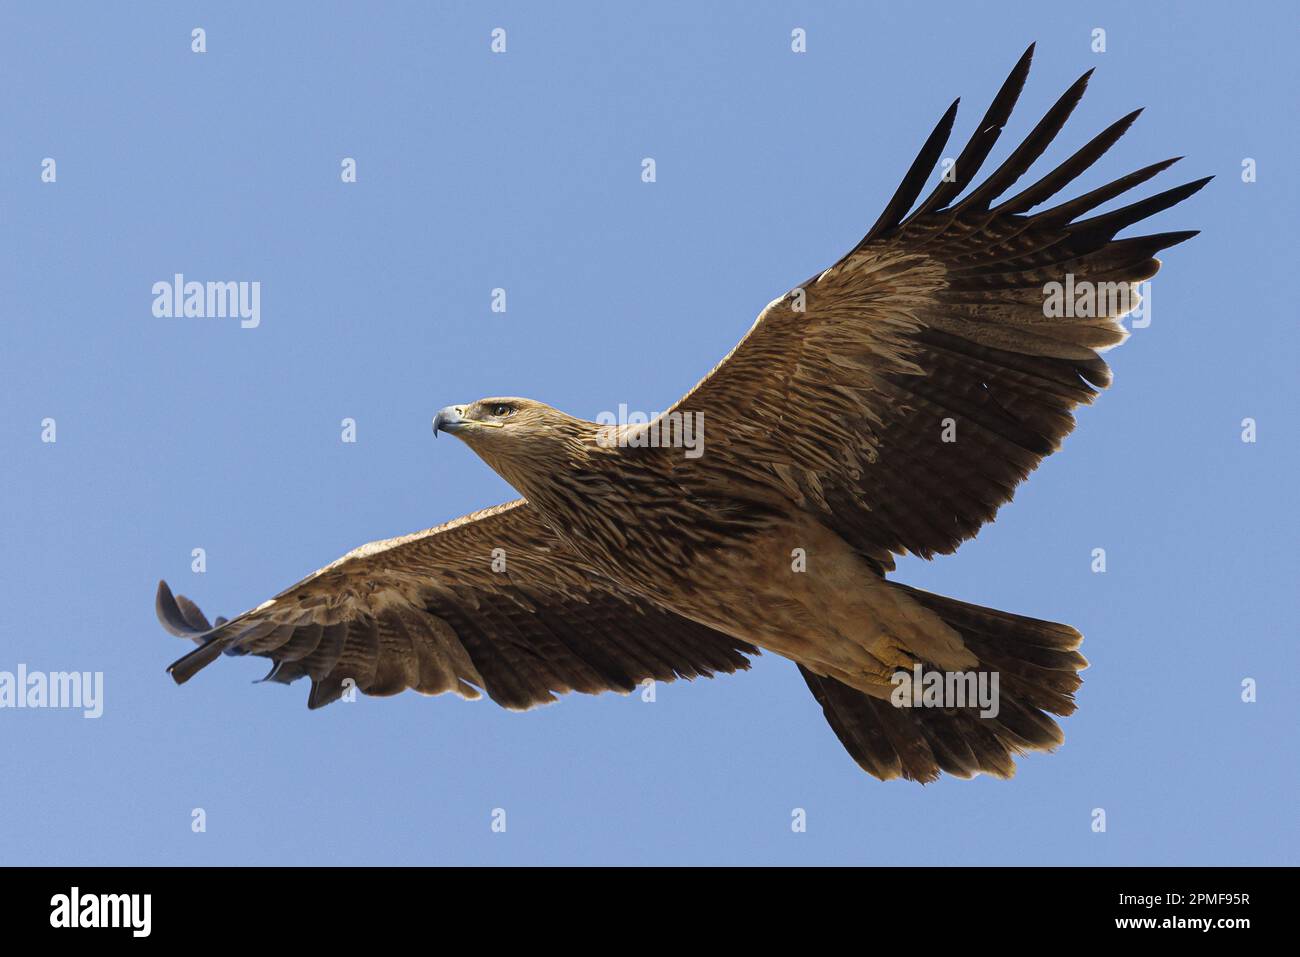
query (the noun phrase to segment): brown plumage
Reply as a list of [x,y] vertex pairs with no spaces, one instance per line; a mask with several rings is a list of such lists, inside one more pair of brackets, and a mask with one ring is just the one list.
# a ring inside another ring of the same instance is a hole
[[[946,555],[993,518],[1024,478],[1074,427],[1073,411],[1110,382],[1099,352],[1124,340],[1120,319],[1136,305],[1136,284],[1156,274],[1155,253],[1195,234],[1172,232],[1115,240],[1117,232],[1190,196],[1208,180],[1198,180],[1104,214],[1088,214],[1174,163],[1166,160],[1032,215],[1108,150],[1138,115],[1121,118],[1041,179],[1009,198],[1003,197],[1046,149],[1081,98],[1089,73],[1070,87],[1020,145],[977,187],[976,175],[998,139],[1028,74],[1032,46],[1019,61],[945,179],[918,203],[954,122],[956,103],[943,116],[876,224],[842,260],[767,306],[744,339],[701,383],[651,426],[602,426],[525,399],[498,398],[442,410],[433,427],[456,434],[525,497],[425,532],[364,546],[232,621],[210,625],[195,605],[159,584],[158,614],[168,628],[201,644],[170,669],[181,683],[222,653],[268,656],[274,681],[311,680],[310,707],[331,702],[352,685],[364,693],[486,694],[509,708],[529,708],[568,691],[630,691],[645,679],[670,680],[745,669],[760,647],[794,660],[837,736],[862,768],[881,779],[1014,774],[1013,755],[1058,746],[1063,736],[1049,714],[1069,715],[1080,679],[1079,633],[1071,628],[943,598],[885,580],[897,554]],[[913,673],[998,682],[996,709],[945,700],[942,707],[898,707],[899,675]],[[1044,306],[1051,283],[1094,284],[1113,293],[1073,316]],[[684,416],[704,423],[703,455],[643,441]]]

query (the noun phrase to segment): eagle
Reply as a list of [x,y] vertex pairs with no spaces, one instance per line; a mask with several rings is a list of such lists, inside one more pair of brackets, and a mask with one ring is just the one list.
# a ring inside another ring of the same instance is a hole
[[[159,582],[155,608],[164,628],[199,644],[167,670],[181,684],[223,654],[268,657],[270,682],[310,681],[309,708],[319,708],[354,690],[379,697],[405,691],[490,699],[511,710],[528,710],[568,693],[632,692],[645,683],[741,672],[762,649],[793,661],[839,741],[862,769],[881,780],[1014,775],[1016,756],[1059,747],[1064,737],[1052,716],[1070,715],[1085,662],[1077,629],[929,593],[889,579],[898,555],[947,555],[992,520],[1017,487],[1074,427],[1074,407],[1089,403],[1112,379],[1102,353],[1127,337],[1120,320],[1138,304],[1137,286],[1158,272],[1156,253],[1197,235],[1187,230],[1115,239],[1122,230],[1182,201],[1206,185],[1208,176],[1102,213],[1095,210],[1169,168],[1177,158],[1149,165],[1067,201],[1057,195],[1115,144],[1141,113],[1138,109],[1111,124],[1039,180],[1007,195],[1058,134],[1085,91],[1091,69],[1068,88],[1024,139],[986,178],[978,180],[1026,81],[1034,49],[1028,47],[954,161],[940,162],[960,101],[944,112],[874,225],[840,260],[766,306],[737,346],[677,404],[648,422],[612,424],[581,420],[530,398],[491,397],[438,410],[432,426],[462,441],[523,496],[424,531],[363,545],[239,616],[210,622],[193,602]],[[932,707],[898,694],[903,675],[996,679],[996,707],[936,696]],[[687,455],[678,441],[685,421],[701,425],[702,447]],[[944,175],[922,200],[923,187],[940,165]]]

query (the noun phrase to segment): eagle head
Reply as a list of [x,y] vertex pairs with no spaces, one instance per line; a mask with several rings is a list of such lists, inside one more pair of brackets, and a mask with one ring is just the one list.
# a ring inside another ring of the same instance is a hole
[[550,469],[571,467],[571,456],[583,446],[594,425],[572,417],[541,402],[518,397],[493,397],[482,399],[467,405],[446,406],[437,412],[432,423],[434,435],[445,431],[463,441],[494,470],[524,494],[529,494],[521,483],[527,483],[529,477],[544,474]]

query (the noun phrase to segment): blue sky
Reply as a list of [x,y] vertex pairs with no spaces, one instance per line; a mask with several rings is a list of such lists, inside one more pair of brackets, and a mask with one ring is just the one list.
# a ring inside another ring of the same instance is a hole
[[[105,711],[1,710],[0,864],[599,863],[1076,864],[1297,863],[1296,404],[1295,234],[1294,10],[1282,3],[1218,12],[1174,4],[950,4],[594,4],[12,4],[0,29],[3,93],[0,370],[0,513],[5,531],[0,669],[103,671]],[[464,446],[431,439],[429,419],[439,406],[499,393],[532,396],[585,418],[618,406],[662,410],[728,351],[767,301],[838,258],[875,219],[939,114],[962,95],[954,142],[963,141],[1021,51],[1038,40],[1035,68],[996,161],[1084,69],[1098,72],[1043,170],[1135,106],[1146,114],[1070,195],[1173,154],[1188,157],[1145,192],[1215,173],[1212,185],[1151,225],[1204,233],[1168,253],[1153,288],[1152,323],[1110,356],[1117,381],[991,526],[952,558],[901,562],[897,578],[937,592],[1080,627],[1090,663],[1061,751],[1021,759],[1016,779],[881,784],[844,754],[789,661],[765,655],[744,675],[659,687],[657,699],[577,696],[521,716],[481,703],[406,695],[306,711],[306,685],[253,687],[263,661],[227,658],[181,689],[163,671],[188,646],[155,624],[152,589],[162,576],[213,615],[244,610],[360,543],[427,527],[515,495]],[[151,286],[179,272],[196,279],[260,281],[261,323],[154,317]],[[488,51],[492,28],[506,28],[507,53]],[[807,29],[808,53],[790,52],[793,28]],[[357,159],[357,183],[340,182],[342,158]],[[490,311],[491,289],[507,289],[507,313]],[[791,832],[791,809],[807,810],[807,833]],[[192,28],[206,29],[207,53],[191,53]],[[642,158],[656,159],[657,183],[641,182]],[[339,441],[345,417],[357,420],[357,443]],[[1257,680],[1258,702],[1241,702],[1242,679]],[[492,809],[507,809],[507,832],[491,832]],[[206,549],[206,573],[190,572],[193,548]],[[1106,549],[1107,572],[1091,572],[1092,549]],[[1245,417],[1257,420],[1258,442],[1240,440]],[[57,443],[41,442],[43,419],[57,421]],[[56,160],[57,182],[40,181],[44,158]],[[207,832],[191,832],[192,809],[205,810]],[[1106,833],[1091,830],[1093,808],[1106,809]],[[1106,53],[1091,51],[1095,27],[1106,29]],[[1242,182],[1243,159],[1256,160],[1257,182]]]

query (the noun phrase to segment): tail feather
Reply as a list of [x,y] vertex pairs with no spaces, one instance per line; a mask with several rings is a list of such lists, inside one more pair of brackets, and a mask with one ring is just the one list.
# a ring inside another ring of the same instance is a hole
[[799,666],[805,680],[841,743],[863,769],[883,781],[899,777],[926,783],[944,773],[968,779],[979,772],[1006,779],[1015,774],[1014,757],[1032,751],[1052,751],[1064,741],[1063,733],[1049,714],[1067,716],[1075,710],[1073,695],[1082,682],[1077,672],[1088,665],[1077,649],[1083,638],[1078,631],[1066,625],[1020,616],[963,602],[896,584],[960,634],[968,649],[979,659],[978,673],[998,676],[996,714],[982,716],[979,704],[962,707],[901,707]]

